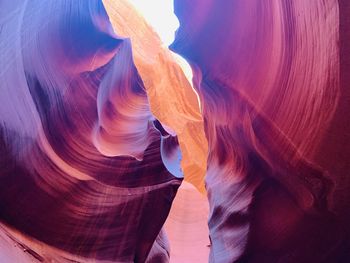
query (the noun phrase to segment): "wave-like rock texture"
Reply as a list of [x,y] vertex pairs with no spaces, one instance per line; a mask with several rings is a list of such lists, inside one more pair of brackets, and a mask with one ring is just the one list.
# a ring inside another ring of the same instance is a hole
[[[40,1],[2,0],[0,7],[0,262],[168,262],[173,250],[172,262],[204,262],[209,255],[209,262],[346,262],[350,260],[348,239],[350,214],[349,139],[349,44],[350,5],[346,1],[326,0],[321,1],[289,0],[175,0],[175,10],[181,24],[171,49],[181,55],[192,65],[193,85],[200,98],[200,103],[175,56],[163,46],[158,36],[127,0],[78,0]],[[184,184],[174,199],[183,177],[195,187]],[[207,193],[209,208],[202,197],[198,192]],[[208,212],[209,233],[206,225]]]
[[[169,258],[169,249],[166,237],[161,229],[166,219],[177,190],[182,181],[181,158],[177,137],[169,134],[152,114],[144,82],[134,64],[132,45],[130,39],[116,36],[101,1],[39,1],[11,1],[0,2],[0,76],[1,82],[0,113],[0,220],[5,224],[2,230],[0,252],[6,262],[25,262],[20,252],[17,259],[7,260],[13,253],[8,248],[8,237],[39,261],[69,261],[88,262],[94,259],[106,262],[167,262]],[[172,68],[172,74],[187,81],[180,68],[175,68],[172,60],[165,56],[161,59],[164,67]],[[199,112],[193,122],[199,125],[203,122]],[[159,82],[164,77],[158,74]]]
[[[339,186],[342,180],[337,169],[344,169],[349,160],[341,159],[336,169],[318,157],[335,151],[321,146],[332,137],[327,132],[332,126],[342,93],[339,83],[339,6],[336,0],[316,1],[257,1],[175,0],[175,12],[180,21],[180,27],[171,48],[187,59],[193,67],[195,85],[200,96],[206,134],[209,144],[208,168],[206,182],[210,207],[209,218],[209,229],[211,241],[210,262],[340,262],[346,258],[341,252],[345,245],[344,230],[330,210],[334,210],[334,205],[329,209],[330,194],[335,180],[341,190],[348,191],[350,185]],[[346,176],[346,170],[342,170],[342,177]],[[349,121],[344,116],[343,122]]]

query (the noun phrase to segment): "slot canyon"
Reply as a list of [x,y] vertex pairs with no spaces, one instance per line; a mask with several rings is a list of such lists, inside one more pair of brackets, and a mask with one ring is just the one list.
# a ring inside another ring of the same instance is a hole
[[346,0],[130,0],[0,0],[0,263],[56,262],[61,263],[144,263],[345,263],[350,262],[350,2]]

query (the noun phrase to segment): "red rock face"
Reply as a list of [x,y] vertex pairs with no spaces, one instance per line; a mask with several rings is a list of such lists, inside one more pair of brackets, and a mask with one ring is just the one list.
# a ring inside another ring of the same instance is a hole
[[[127,1],[8,1],[0,5],[0,262],[182,262],[199,262],[208,260],[212,262],[345,262],[350,260],[348,247],[350,183],[347,174],[349,166],[349,63],[348,41],[350,7],[345,1],[327,0],[323,1],[193,0],[175,0],[175,12],[181,23],[171,49],[181,55],[192,65],[193,83],[200,97],[200,110],[195,94],[180,67],[149,26]],[[208,234],[206,224],[207,205],[196,190],[207,193],[209,204]],[[183,178],[197,188],[185,184],[172,204]],[[170,211],[165,227],[169,234],[169,241],[163,227]]]
[[239,259],[250,262],[309,262],[338,261],[338,249],[343,239],[338,230],[339,226],[328,213],[327,202],[332,185],[331,177],[337,180],[331,169],[327,171],[322,162],[317,161],[317,156],[324,150],[319,146],[329,138],[325,134],[331,123],[341,95],[339,83],[339,11],[337,1],[310,2],[300,1],[264,1],[196,1],[176,0],[175,5],[181,26],[171,47],[191,62],[195,71],[197,88],[201,98],[206,133],[209,144],[209,154],[206,181],[210,207],[209,226],[212,245],[210,262],[231,262]]

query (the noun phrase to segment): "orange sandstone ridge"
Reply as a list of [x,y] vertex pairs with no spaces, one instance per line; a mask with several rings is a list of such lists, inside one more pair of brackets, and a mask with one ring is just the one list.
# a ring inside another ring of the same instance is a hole
[[207,155],[208,149],[203,127],[203,121],[198,103],[197,97],[180,66],[170,51],[162,45],[159,37],[151,27],[132,5],[126,0],[117,1],[107,0],[103,1],[113,27],[117,35],[121,37],[130,38],[131,42],[134,62],[142,79],[147,92],[152,112],[159,121],[174,130],[177,134],[182,154],[182,167],[184,172],[185,180],[191,183],[201,192],[205,193],[204,182]]

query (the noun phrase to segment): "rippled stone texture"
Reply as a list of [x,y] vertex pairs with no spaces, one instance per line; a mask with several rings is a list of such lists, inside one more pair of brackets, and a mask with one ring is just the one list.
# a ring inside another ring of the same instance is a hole
[[321,162],[316,162],[317,155],[321,150],[321,143],[327,139],[325,134],[333,118],[340,95],[339,78],[339,10],[337,1],[219,1],[207,0],[203,1],[175,0],[175,8],[181,24],[172,48],[190,61],[195,72],[196,87],[201,98],[206,134],[209,144],[209,154],[206,184],[210,206],[209,226],[212,245],[210,257],[210,262],[232,262],[239,259],[245,262],[311,262],[336,261],[343,237],[333,217],[328,211],[328,195],[332,188],[332,170],[327,173]]
[[[182,178],[179,163],[181,158],[176,138],[166,133],[151,112],[143,83],[134,64],[130,40],[116,37],[101,1],[37,1],[13,3],[9,0],[7,5],[2,3],[6,15],[1,18],[1,51],[0,146],[0,218],[2,222],[19,231],[21,236],[30,236],[43,243],[70,255],[68,258],[84,262],[91,259],[119,262],[145,262],[148,256],[148,262],[167,261],[169,257],[166,239],[161,231]],[[32,246],[29,255],[38,255],[37,259],[50,260],[53,256],[49,253],[38,254]]]
[[[211,262],[348,262],[348,247],[350,182],[348,178],[349,130],[349,51],[347,47],[350,7],[345,1],[199,0],[175,0],[175,9],[181,25],[171,48],[187,59],[194,73],[193,83],[200,97],[200,104],[188,81],[172,53],[163,47],[157,35],[127,0],[95,0],[33,1],[7,0],[0,3],[0,261],[11,262],[168,262],[173,249],[173,262],[203,262],[208,256]],[[184,173],[185,179],[197,188],[184,184],[175,198]],[[208,194],[209,207],[197,191]],[[205,221],[209,209],[209,234]],[[334,181],[335,193],[331,194]]]

